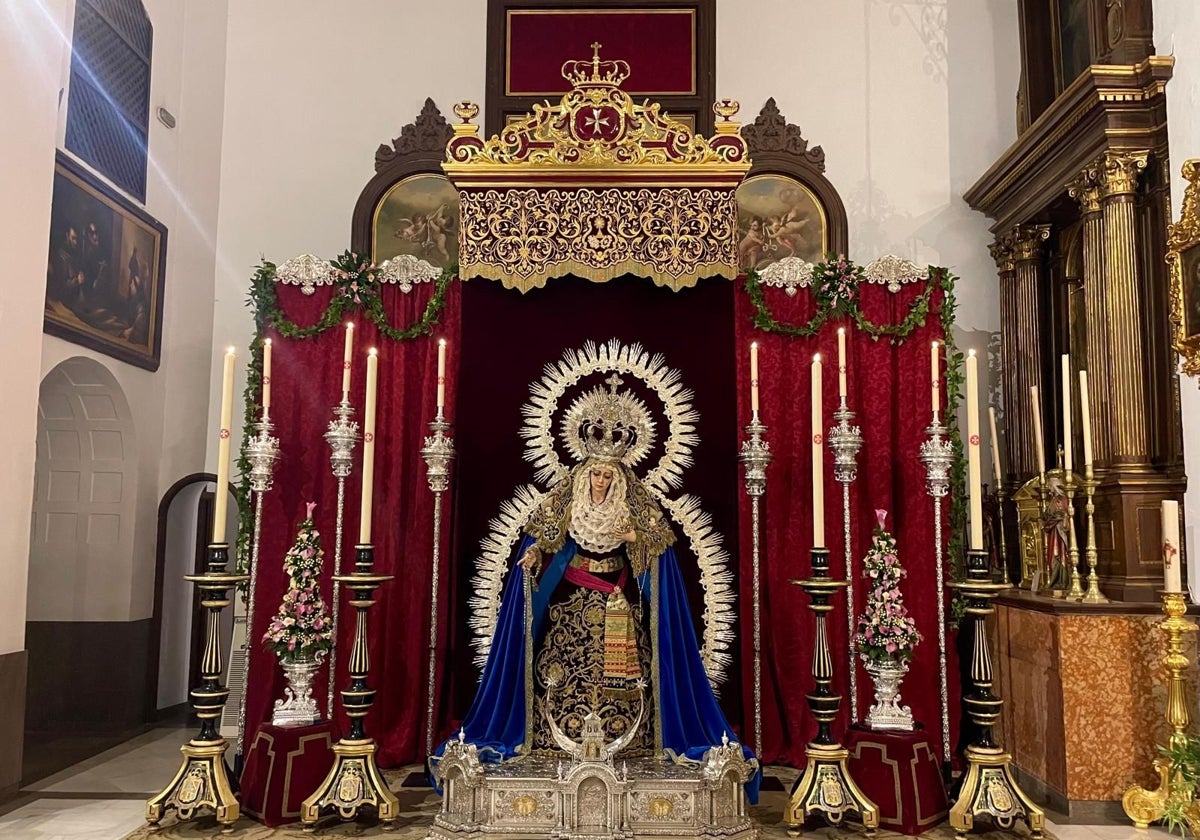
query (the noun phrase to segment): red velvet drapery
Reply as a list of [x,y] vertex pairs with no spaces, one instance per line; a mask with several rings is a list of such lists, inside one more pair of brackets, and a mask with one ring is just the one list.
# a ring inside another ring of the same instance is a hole
[[[447,408],[453,411],[458,369],[453,350],[459,344],[460,284],[451,283],[442,315],[433,335],[397,342],[380,335],[376,326],[360,314],[346,315],[357,326],[351,398],[361,425],[367,348],[379,348],[377,432],[372,536],[376,571],[396,576],[377,591],[378,602],[369,614],[370,681],[380,696],[366,721],[366,731],[378,740],[382,765],[423,760],[430,606],[433,497],[426,482],[426,467],[418,452],[435,412],[437,338],[446,336],[452,348],[448,367]],[[333,328],[312,339],[290,340],[273,331],[272,418],[282,447],[273,489],[265,495],[255,613],[251,634],[251,681],[247,687],[246,734],[248,744],[260,723],[269,720],[274,699],[282,697],[284,681],[272,655],[259,642],[284,593],[286,580],[281,564],[309,500],[319,503],[314,515],[325,553],[326,595],[329,599],[334,556],[337,486],[329,465],[329,448],[322,436],[340,397],[343,329]],[[409,294],[385,284],[381,297],[389,324],[400,329],[419,320],[434,292],[433,284],[419,284]],[[351,572],[358,535],[362,472],[360,443],[355,452],[354,470],[346,485],[341,569]],[[294,287],[279,286],[280,307],[288,319],[304,327],[320,320],[334,292],[326,286],[307,297]],[[354,615],[343,587],[338,639],[337,690],[346,687],[346,661],[353,641]],[[443,523],[443,577],[447,568],[452,505],[447,498]],[[445,668],[446,610],[439,614],[439,673]],[[317,675],[314,694],[324,712],[327,686],[327,667]],[[336,695],[338,731],[345,731],[346,720]]]
[[[768,762],[804,766],[804,746],[816,729],[804,699],[811,685],[813,615],[803,592],[787,581],[808,576],[812,540],[810,365],[815,352],[824,359],[823,400],[826,434],[837,406],[837,327],[847,328],[848,401],[865,440],[850,494],[851,551],[856,613],[862,610],[867,588],[861,576],[863,556],[869,546],[876,509],[888,510],[887,526],[897,537],[901,560],[909,573],[902,585],[907,605],[923,637],[903,686],[903,700],[941,744],[933,504],[925,489],[925,471],[917,455],[930,419],[930,343],[944,338],[939,313],[943,294],[934,289],[927,321],[901,342],[872,338],[848,318],[827,321],[815,336],[790,338],[753,327],[754,305],[744,292],[737,295],[738,408],[742,426],[749,421],[749,344],[760,342],[761,413],[774,458],[767,470],[761,572],[763,675],[763,758]],[[742,661],[748,675],[744,683],[745,731],[750,731],[752,708],[752,564],[749,498],[741,495],[740,603]],[[881,286],[862,284],[858,298],[864,318],[876,324],[895,324],[906,318],[910,303],[925,291],[925,283],[914,283],[894,294]],[[833,477],[832,454],[825,448],[825,535],[834,577],[845,574],[842,487]],[[837,596],[827,624],[835,658],[836,688],[844,694],[839,732],[849,721],[846,595]],[[777,319],[786,324],[805,324],[815,311],[814,296],[805,288],[792,298],[777,288],[766,288],[766,302]],[[951,648],[948,663],[952,734],[958,730],[958,660]],[[858,683],[860,715],[865,715],[871,701],[870,679],[860,669]]]

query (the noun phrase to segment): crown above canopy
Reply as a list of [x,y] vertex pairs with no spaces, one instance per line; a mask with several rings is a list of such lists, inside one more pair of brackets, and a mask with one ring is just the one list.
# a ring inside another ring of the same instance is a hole
[[443,168],[460,193],[460,275],[489,277],[524,290],[543,285],[549,277],[572,274],[599,282],[627,274],[646,276],[673,288],[693,285],[701,276],[737,277],[737,207],[734,193],[751,165],[737,122],[738,102],[720,99],[713,110],[721,119],[712,138],[704,138],[648,100],[639,105],[620,87],[631,71],[625,60],[600,60],[600,44],[594,42],[592,59],[565,61],[561,73],[573,86],[557,104],[535,104],[533,112],[484,141],[472,121],[479,107],[466,101],[453,107],[461,121],[448,144]]

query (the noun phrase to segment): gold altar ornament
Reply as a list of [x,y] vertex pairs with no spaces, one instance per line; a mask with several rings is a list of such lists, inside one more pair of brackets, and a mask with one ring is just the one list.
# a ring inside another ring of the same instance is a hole
[[[1183,634],[1197,632],[1197,626],[1185,618],[1187,607],[1185,596],[1180,592],[1162,592],[1163,611],[1168,616],[1158,625],[1166,634],[1168,641],[1168,652],[1163,661],[1170,673],[1165,716],[1173,731],[1169,741],[1172,747],[1186,745],[1187,738],[1186,729],[1190,720],[1186,695],[1186,672],[1190,663],[1183,651]],[[1192,787],[1179,778],[1171,779],[1169,758],[1161,757],[1154,762],[1154,767],[1159,776],[1159,786],[1152,791],[1135,784],[1127,790],[1122,798],[1124,811],[1136,828],[1144,828],[1163,817],[1169,800],[1176,797],[1191,800],[1193,793]]]
[[1169,272],[1170,319],[1174,329],[1174,347],[1182,357],[1182,369],[1185,374],[1195,376],[1200,373],[1200,159],[1189,159],[1182,165],[1182,175],[1188,183],[1184,194],[1180,218],[1168,226],[1166,259]]
[[564,62],[561,75],[573,85],[557,104],[535,104],[533,112],[484,141],[471,121],[479,110],[473,103],[459,102],[453,109],[463,122],[454,126],[443,168],[460,193],[460,275],[496,279],[523,291],[543,285],[552,276],[575,274],[602,282],[631,272],[675,289],[694,285],[702,276],[738,277],[736,189],[751,165],[734,117],[739,104],[725,98],[712,106],[719,119],[714,137],[704,138],[662,111],[658,103],[637,104],[620,87],[631,71],[626,61],[599,59],[600,44],[594,42],[592,60]]

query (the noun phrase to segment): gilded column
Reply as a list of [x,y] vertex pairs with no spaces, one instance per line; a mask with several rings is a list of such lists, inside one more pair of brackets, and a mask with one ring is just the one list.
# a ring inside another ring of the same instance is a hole
[[1018,461],[1022,480],[1036,473],[1036,452],[1032,429],[1032,412],[1039,409],[1031,403],[1030,388],[1036,385],[1044,401],[1045,393],[1041,379],[1041,328],[1040,301],[1044,270],[1042,255],[1043,244],[1049,237],[1050,225],[1017,225],[1010,237],[1014,269],[1014,296],[1016,305],[1013,322],[1016,363],[1019,398],[1015,404],[1022,407],[1020,415],[1008,418],[1008,426],[1020,425],[1023,430],[1021,457]]
[[1149,454],[1146,422],[1145,343],[1140,326],[1142,301],[1139,291],[1138,235],[1135,208],[1135,194],[1140,173],[1146,168],[1148,152],[1106,152],[1100,170],[1104,248],[1104,264],[1106,279],[1103,305],[1107,314],[1109,347],[1111,412],[1111,464],[1116,465],[1147,463]]
[[996,263],[999,279],[999,292],[1001,311],[1001,379],[1005,425],[1003,466],[1006,472],[1005,479],[1008,484],[1017,484],[1025,471],[1024,454],[1027,450],[1028,435],[1027,424],[1021,422],[1027,402],[1023,397],[1018,377],[1016,325],[1018,320],[1016,299],[1015,272],[1011,242],[1008,236],[998,236],[989,248],[992,257]]
[[1110,342],[1106,309],[1104,221],[1101,212],[1101,161],[1083,171],[1068,187],[1068,193],[1080,204],[1082,215],[1083,281],[1086,333],[1086,368],[1089,373],[1089,394],[1092,422],[1093,461],[1101,470],[1110,462],[1112,409],[1110,398],[1111,376],[1109,356]]

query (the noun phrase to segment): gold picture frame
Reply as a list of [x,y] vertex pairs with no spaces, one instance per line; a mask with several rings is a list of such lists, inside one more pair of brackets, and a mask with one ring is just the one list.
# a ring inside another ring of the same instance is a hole
[[1168,226],[1166,259],[1169,273],[1170,317],[1174,333],[1174,347],[1181,357],[1183,372],[1190,376],[1200,375],[1200,159],[1189,159],[1182,164],[1182,175],[1188,183],[1184,194],[1180,218]]

